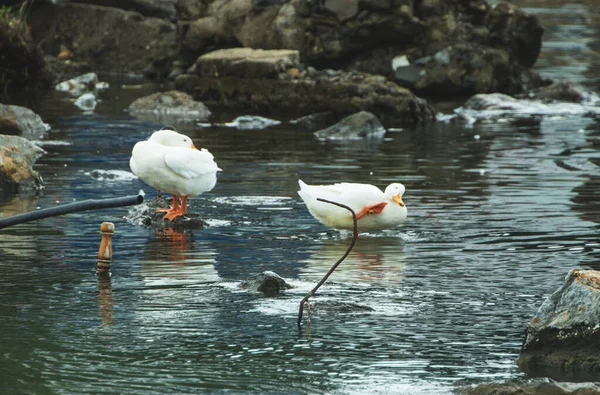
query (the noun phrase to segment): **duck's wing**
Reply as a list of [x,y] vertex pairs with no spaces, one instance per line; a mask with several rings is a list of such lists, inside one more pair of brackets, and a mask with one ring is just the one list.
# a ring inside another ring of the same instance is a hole
[[328,185],[308,185],[299,180],[300,189],[299,194],[308,206],[309,204],[315,208],[320,207],[327,210],[337,210],[327,203],[318,201],[315,199],[320,198],[340,203],[348,206],[358,213],[376,206],[383,208],[387,202],[385,195],[380,189],[375,186],[369,184],[347,183],[340,183]]
[[303,181],[299,180],[300,191],[298,192],[302,195],[307,195],[313,198],[322,198],[330,200],[340,199],[339,202],[342,203],[345,201],[359,201],[372,202],[380,200],[383,201],[384,195],[382,191],[375,186],[369,184],[349,183],[339,183],[327,185],[306,185]]
[[169,149],[165,149],[164,162],[169,169],[178,175],[187,179],[192,179],[205,174],[214,173],[221,170],[217,165],[212,154],[204,149],[200,150],[184,148],[171,148]]

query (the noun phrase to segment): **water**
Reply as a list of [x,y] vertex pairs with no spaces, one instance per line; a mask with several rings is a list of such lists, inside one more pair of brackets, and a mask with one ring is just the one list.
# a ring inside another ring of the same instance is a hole
[[[391,132],[377,145],[319,143],[310,132],[283,124],[263,131],[192,127],[185,130],[199,146],[208,147],[223,170],[215,190],[192,200],[190,211],[201,214],[212,226],[184,233],[154,231],[127,221],[127,208],[72,214],[11,227],[0,232],[0,371],[3,393],[55,393],[128,392],[160,393],[251,392],[446,394],[459,385],[528,377],[515,363],[527,324],[543,300],[560,286],[570,268],[600,268],[600,208],[598,204],[600,128],[597,118],[578,116],[548,116],[516,121],[502,120],[466,127],[443,123]],[[87,199],[131,195],[143,188],[151,199],[154,192],[140,181],[121,175],[111,179],[94,178],[93,170],[128,171],[129,153],[134,143],[161,125],[131,118],[121,110],[137,92],[115,88],[119,99],[102,103],[91,116],[49,99],[40,111],[52,128],[45,148],[49,153],[36,162],[46,186],[41,197],[22,196],[0,202],[2,216]],[[299,302],[346,249],[350,240],[314,221],[296,193],[298,177],[309,183],[348,181],[372,183],[382,187],[396,180],[405,183],[409,218],[401,228],[361,235],[352,253],[313,298],[314,309],[309,329],[305,320],[301,333],[296,326]],[[598,85],[597,61],[577,59],[565,65],[542,53],[540,71]],[[239,288],[242,280],[263,270],[273,270],[296,287],[273,299]],[[111,279],[95,275],[100,222],[115,222],[114,253]],[[374,312],[328,313],[318,308],[345,302],[372,307]],[[555,23],[571,17],[552,4],[534,9]],[[583,19],[578,28],[563,32],[581,38],[579,31],[592,28]],[[572,67],[587,67],[588,73],[574,73]]]

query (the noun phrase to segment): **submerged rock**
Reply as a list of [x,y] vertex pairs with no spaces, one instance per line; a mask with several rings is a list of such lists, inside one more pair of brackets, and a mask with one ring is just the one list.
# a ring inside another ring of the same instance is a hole
[[378,118],[370,112],[362,111],[351,115],[343,119],[339,122],[325,129],[315,132],[315,136],[321,140],[352,140],[375,139],[380,139],[384,137],[386,133],[386,129],[382,125]]
[[261,292],[268,296],[273,296],[279,294],[281,291],[293,288],[284,279],[274,272],[270,271],[265,271],[261,273],[252,276],[242,283],[241,287],[250,291],[257,292]]
[[524,371],[537,370],[541,367],[559,367],[563,370],[600,370],[600,272],[592,270],[579,270],[573,269],[568,274],[562,287],[549,297],[541,306],[529,324],[517,363]]
[[166,121],[172,118],[181,121],[182,119],[186,120],[199,122],[208,120],[211,116],[211,112],[205,104],[199,101],[194,100],[192,96],[186,93],[174,90],[156,93],[139,98],[132,102],[129,107],[129,112],[133,115],[140,118],[149,118],[155,120]]
[[199,216],[189,212],[190,204],[188,200],[188,213],[171,221],[163,219],[165,212],[157,212],[157,209],[164,208],[169,208],[171,205],[171,200],[163,197],[158,197],[150,201],[145,201],[141,204],[130,208],[126,219],[135,224],[140,225],[147,226],[158,230],[167,228],[171,228],[176,231],[180,231],[192,229],[202,229],[209,225]]
[[242,130],[265,129],[269,127],[281,124],[280,121],[258,116],[247,115],[243,115],[236,118],[231,122],[223,124],[224,126],[236,128]]
[[25,138],[17,136],[0,135],[0,193],[7,192],[13,192],[25,190],[39,190],[42,186],[42,178],[32,167],[35,162],[45,151]]
[[316,129],[321,128],[327,125],[331,125],[332,123],[336,122],[336,118],[334,113],[330,111],[323,111],[304,116],[290,121],[290,124],[296,125],[308,129]]
[[593,104],[584,104],[552,101],[550,102],[538,100],[523,99],[519,99],[500,93],[492,93],[490,94],[478,94],[471,97],[459,108],[454,111],[456,115],[468,122],[473,123],[482,120],[494,120],[499,118],[516,119],[530,119],[536,116],[540,117],[549,116],[553,117],[559,115],[597,116],[600,112],[600,107]]
[[43,122],[40,116],[28,108],[14,105],[8,105],[0,104],[0,133],[13,134],[18,134],[28,139],[41,139],[50,128],[48,124]]

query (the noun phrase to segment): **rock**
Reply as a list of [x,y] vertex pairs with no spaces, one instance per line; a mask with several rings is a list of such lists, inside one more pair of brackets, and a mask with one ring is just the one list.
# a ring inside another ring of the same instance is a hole
[[117,7],[127,11],[135,11],[145,16],[171,19],[175,20],[178,16],[177,6],[178,0],[70,0],[73,2],[77,2],[109,7]]
[[252,276],[242,283],[241,287],[253,292],[261,292],[268,296],[274,296],[287,289],[294,288],[287,283],[284,279],[274,272],[270,271],[265,271],[261,273]]
[[202,76],[211,76],[216,77],[223,76],[243,78],[263,78],[274,77],[281,73],[293,67],[299,63],[299,52],[295,50],[267,50],[247,48],[233,48],[214,51],[199,57],[196,63],[197,73]]
[[216,17],[210,16],[197,19],[188,25],[182,44],[188,49],[192,51],[199,51],[219,40],[220,36],[222,36],[222,27],[219,23]]
[[539,20],[535,15],[529,14],[524,11],[519,7],[504,1],[500,1],[490,7],[484,22],[490,33],[489,42],[496,47],[505,47],[511,58],[519,64],[528,68],[532,67],[535,63],[541,50],[543,30],[544,30]]
[[555,81],[548,85],[534,89],[523,95],[518,97],[541,100],[545,102],[552,102],[557,101],[577,103],[588,104],[596,104],[600,101],[600,97],[594,92],[589,90],[582,86],[565,81]]
[[500,119],[498,118],[517,120],[530,120],[534,117],[554,117],[562,114],[571,116],[576,115],[594,117],[600,115],[600,108],[594,105],[563,102],[544,102],[539,100],[519,99],[500,93],[492,93],[488,94],[477,94],[468,99],[461,107],[454,110],[456,115],[471,123],[482,120]]
[[207,103],[238,109],[252,110],[265,113],[282,111],[294,114],[299,116],[322,111],[330,111],[343,116],[363,110],[375,112],[380,119],[398,123],[411,123],[431,121],[436,114],[431,106],[408,90],[382,77],[363,73],[327,70],[318,71],[310,67],[305,70],[293,65],[297,60],[297,51],[269,51],[259,50],[255,56],[252,49],[241,50],[230,50],[216,51],[199,57],[194,72],[178,76],[175,80],[176,87]]
[[319,112],[307,115],[290,121],[291,124],[296,125],[303,128],[310,129],[317,129],[322,128],[327,125],[330,125],[336,121],[335,115],[330,111],[325,111],[323,112]]
[[137,12],[102,6],[72,3],[53,5],[48,2],[36,2],[36,6],[32,8],[28,19],[33,29],[34,40],[46,54],[58,54],[62,45],[68,43],[74,58],[94,65],[94,70],[124,73],[141,74],[148,65],[161,58],[172,58],[178,50],[178,38],[176,25],[168,20],[144,16]]
[[108,83],[104,82],[100,82],[96,73],[90,72],[60,83],[55,86],[55,90],[68,93],[70,96],[78,97],[85,93],[89,92],[96,93],[108,89]]
[[421,68],[410,63],[406,54],[401,56],[397,56],[392,59],[392,69],[394,72],[395,79],[399,81],[408,86],[414,87],[414,86],[421,76]]
[[18,134],[28,139],[41,139],[50,128],[48,124],[44,123],[40,116],[28,108],[14,105],[8,105],[0,104],[0,133],[11,134]]
[[192,20],[201,17],[205,13],[206,7],[206,3],[196,0],[178,0],[176,6],[178,10],[181,20]]
[[546,378],[538,378],[534,379],[520,381],[494,382],[457,388],[455,393],[461,395],[512,395],[516,394],[521,395],[539,395],[543,394],[554,395],[565,395],[569,394],[578,395],[587,395],[600,394],[600,385],[592,382],[583,383],[577,382],[558,382],[554,380]]
[[351,115],[343,119],[339,122],[325,129],[315,132],[315,136],[321,140],[352,140],[375,139],[382,139],[386,133],[386,129],[382,125],[378,118],[370,112],[362,111]]
[[156,93],[139,98],[132,102],[129,107],[129,112],[134,116],[145,119],[152,119],[162,121],[168,121],[171,117],[180,122],[182,120],[198,122],[207,120],[211,117],[211,112],[205,104],[199,101],[195,101],[192,96],[186,93],[175,90]]
[[471,97],[463,104],[462,108],[467,109],[480,111],[487,110],[507,110],[514,111],[517,107],[519,102],[520,101],[508,95],[500,93],[492,93],[490,94],[478,94]]
[[344,21],[348,19],[352,18],[358,13],[359,7],[359,0],[324,0],[323,5],[324,8],[334,13],[340,21]]
[[447,96],[482,93],[501,92],[516,90],[511,88],[511,62],[508,54],[503,50],[468,44],[456,44],[445,48],[428,57],[417,60],[413,63],[421,68],[419,77],[413,86],[416,92],[438,96]]
[[42,155],[45,151],[25,138],[17,136],[0,135],[0,193],[32,190],[36,191],[40,189],[42,185],[42,178],[32,167],[38,157]]
[[224,126],[236,128],[242,130],[260,130],[265,129],[269,127],[281,124],[280,121],[258,116],[243,115],[236,118],[231,122],[223,124]]
[[[151,227],[153,229],[160,230],[170,228],[177,232],[187,230],[202,229],[209,225],[197,215],[189,212],[183,216],[179,217],[172,221],[164,220],[165,212],[156,212],[160,208],[170,208],[172,199],[168,199],[161,197],[143,203],[130,208],[126,217],[127,220],[134,224]],[[188,210],[190,206],[190,202],[188,200]]]
[[568,274],[562,287],[544,301],[529,324],[517,363],[524,371],[533,370],[540,372],[540,368],[556,368],[560,367],[562,371],[598,371],[600,367],[600,272],[592,270],[579,270],[573,269]]
[[97,104],[96,97],[93,93],[88,92],[83,94],[75,100],[74,104],[80,109],[84,111],[93,111],[95,108]]

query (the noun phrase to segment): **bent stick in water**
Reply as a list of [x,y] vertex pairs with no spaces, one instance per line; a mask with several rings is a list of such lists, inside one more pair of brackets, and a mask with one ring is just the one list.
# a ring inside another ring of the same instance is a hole
[[319,288],[328,278],[339,265],[348,255],[353,248],[355,244],[358,237],[357,224],[357,220],[355,212],[351,208],[346,205],[320,198],[317,198],[318,201],[326,202],[343,208],[347,210],[352,214],[353,222],[353,235],[352,240],[347,250],[343,256],[334,264],[326,274],[312,290],[304,297],[300,303],[300,304],[297,324],[300,328],[302,320],[304,307],[305,304],[312,295],[314,295]]

